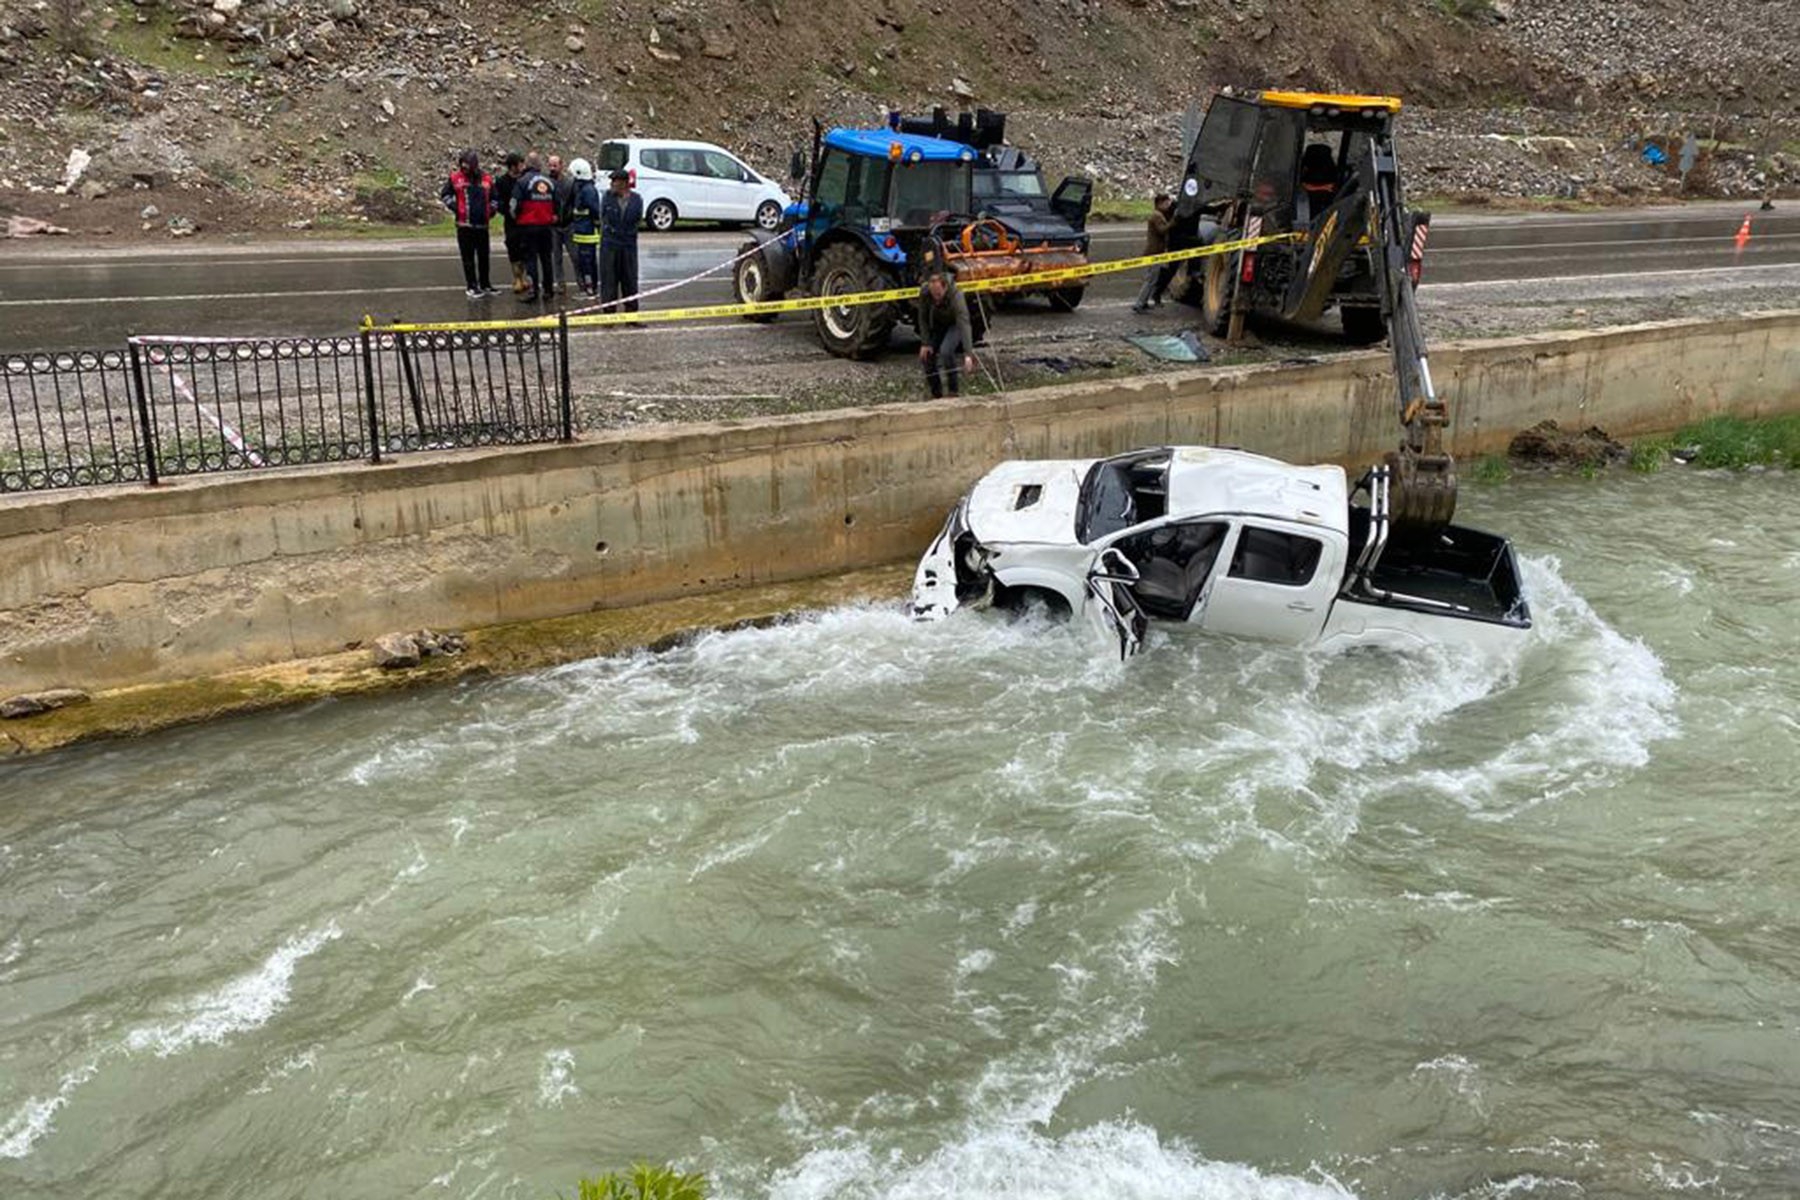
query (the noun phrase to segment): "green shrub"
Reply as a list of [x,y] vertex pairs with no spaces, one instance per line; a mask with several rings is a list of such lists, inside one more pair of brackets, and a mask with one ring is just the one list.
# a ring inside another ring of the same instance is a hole
[[705,1200],[705,1178],[699,1174],[683,1174],[668,1166],[654,1167],[644,1163],[633,1165],[627,1177],[614,1172],[595,1179],[583,1179],[578,1182],[577,1200]]
[[1673,445],[1672,439],[1664,437],[1644,439],[1632,444],[1628,464],[1631,470],[1641,473],[1653,473],[1661,469],[1667,462]]

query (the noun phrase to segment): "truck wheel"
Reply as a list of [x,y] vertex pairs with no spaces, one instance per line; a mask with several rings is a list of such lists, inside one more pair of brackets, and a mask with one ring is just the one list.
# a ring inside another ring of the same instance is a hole
[[1216,337],[1225,337],[1229,324],[1234,282],[1237,270],[1237,255],[1216,254],[1206,257],[1201,299],[1202,323],[1206,331]]
[[[896,308],[891,302],[819,309],[816,314],[816,328],[826,349],[836,356],[857,359],[872,357],[886,346],[896,320]],[[823,297],[889,289],[893,283],[861,247],[849,242],[841,242],[826,250],[818,262],[816,294]]]
[[1354,306],[1341,308],[1340,312],[1344,334],[1347,341],[1356,345],[1371,345],[1384,339],[1388,332],[1379,307]]
[[1085,294],[1085,285],[1054,290],[1047,294],[1051,309],[1060,312],[1072,312],[1079,306]]
[[[782,295],[771,292],[768,267],[760,252],[739,260],[734,269],[733,280],[735,297],[738,303],[760,302],[781,299]],[[775,320],[777,313],[767,312],[745,315],[744,320],[759,323],[766,323]]]
[[677,219],[677,210],[671,202],[665,199],[658,199],[650,204],[645,215],[645,221],[652,230],[659,233],[667,233],[672,229]]

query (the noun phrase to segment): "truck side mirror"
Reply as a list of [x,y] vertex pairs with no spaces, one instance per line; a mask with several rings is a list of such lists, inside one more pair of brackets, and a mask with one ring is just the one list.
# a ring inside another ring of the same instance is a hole
[[791,157],[789,168],[790,179],[797,182],[804,178],[806,167],[804,156],[800,151],[796,150]]

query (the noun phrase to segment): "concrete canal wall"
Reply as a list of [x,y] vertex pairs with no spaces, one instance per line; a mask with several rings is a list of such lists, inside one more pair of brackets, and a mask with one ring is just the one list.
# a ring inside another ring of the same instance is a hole
[[[157,487],[21,496],[0,500],[0,694],[63,685],[94,689],[199,676],[335,651],[395,628],[490,626],[851,570],[917,555],[967,484],[1004,457],[1089,457],[1162,442],[1230,444],[1295,460],[1367,465],[1397,440],[1386,353],[1370,351],[1308,365],[1211,370],[1049,387],[996,398],[599,434],[573,444],[406,459],[397,464],[221,476]],[[1454,453],[1464,459],[1502,450],[1516,432],[1546,418],[1627,436],[1666,431],[1713,412],[1757,417],[1800,408],[1800,311],[1445,345],[1432,356],[1439,387],[1452,401]]]

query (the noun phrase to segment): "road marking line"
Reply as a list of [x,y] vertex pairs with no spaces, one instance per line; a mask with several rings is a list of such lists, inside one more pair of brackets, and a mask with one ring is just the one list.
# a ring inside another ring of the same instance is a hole
[[1596,273],[1539,277],[1528,279],[1500,279],[1434,283],[1428,279],[1420,285],[1423,290],[1529,284],[1533,285],[1577,281],[1594,281],[1669,276],[1712,274],[1728,274],[1735,275],[1753,271],[1800,270],[1800,262],[1738,266],[1718,266],[1642,271]]

